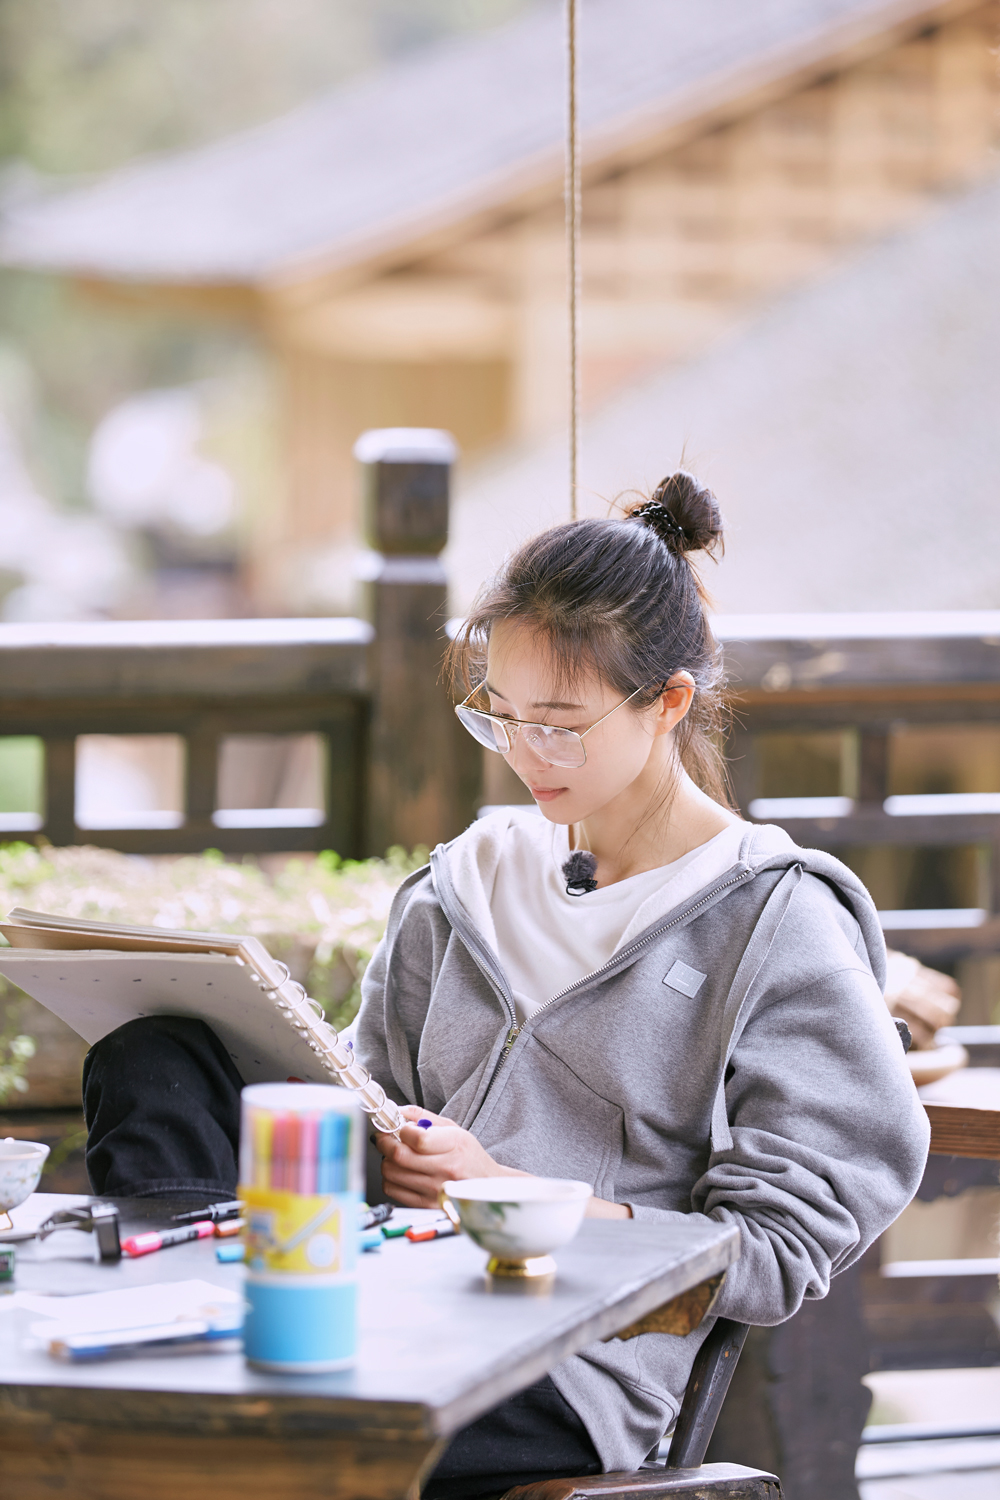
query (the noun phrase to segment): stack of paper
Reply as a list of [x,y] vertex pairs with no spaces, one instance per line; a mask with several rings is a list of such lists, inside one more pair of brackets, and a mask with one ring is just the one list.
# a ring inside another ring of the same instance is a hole
[[189,1352],[197,1348],[220,1350],[242,1335],[243,1299],[239,1292],[196,1279],[69,1297],[53,1297],[24,1292],[16,1293],[11,1302],[30,1311],[48,1315],[30,1327],[31,1339],[55,1357],[75,1361],[127,1354],[148,1354],[160,1350]]

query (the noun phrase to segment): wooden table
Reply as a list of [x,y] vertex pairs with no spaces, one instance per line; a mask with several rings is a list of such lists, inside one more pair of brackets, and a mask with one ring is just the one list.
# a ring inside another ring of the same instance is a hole
[[[243,1500],[399,1500],[435,1462],[450,1435],[587,1344],[610,1336],[688,1289],[723,1271],[739,1255],[736,1230],[694,1218],[668,1227],[627,1221],[586,1220],[577,1239],[558,1253],[559,1274],[548,1296],[490,1291],[483,1273],[485,1257],[465,1236],[420,1244],[396,1241],[362,1258],[360,1270],[360,1353],[354,1370],[319,1376],[278,1376],[252,1371],[239,1353],[189,1354],[66,1366],[23,1344],[37,1311],[0,1305],[0,1494],[10,1500]],[[185,1245],[115,1266],[95,1264],[89,1236],[62,1232],[40,1247],[19,1247],[16,1290],[69,1294],[197,1277],[238,1288],[243,1268],[216,1264],[212,1240]],[[32,1227],[55,1208],[86,1200],[38,1194],[14,1213],[15,1226]],[[123,1231],[164,1222],[169,1206],[121,1202]]]
[[923,1086],[919,1092],[931,1124],[930,1154],[994,1160],[1000,1160],[1000,1067],[973,1067],[962,1069],[934,1083]]

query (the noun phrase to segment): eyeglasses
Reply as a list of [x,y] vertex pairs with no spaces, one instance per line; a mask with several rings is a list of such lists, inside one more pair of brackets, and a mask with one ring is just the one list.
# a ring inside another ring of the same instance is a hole
[[640,688],[581,733],[556,726],[507,718],[469,707],[469,701],[481,689],[477,687],[454,709],[461,722],[477,741],[487,748],[503,754],[511,754],[518,732],[532,750],[547,763],[567,768],[580,768],[587,762],[583,738],[645,689]]

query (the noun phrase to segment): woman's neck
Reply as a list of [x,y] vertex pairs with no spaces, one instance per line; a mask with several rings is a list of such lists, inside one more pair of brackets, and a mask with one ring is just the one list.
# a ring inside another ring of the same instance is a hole
[[602,888],[637,874],[669,864],[740,821],[738,817],[714,801],[698,788],[673,755],[665,765],[649,766],[636,781],[604,808],[569,829],[571,847],[589,849],[597,859],[597,881]]

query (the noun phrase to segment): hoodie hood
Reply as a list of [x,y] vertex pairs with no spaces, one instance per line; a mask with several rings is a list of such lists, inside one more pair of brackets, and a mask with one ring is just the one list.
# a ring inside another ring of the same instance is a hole
[[[666,923],[683,922],[692,911],[700,911],[734,887],[764,872],[796,866],[826,882],[859,925],[870,969],[883,990],[886,976],[886,949],[877,911],[865,886],[849,868],[827,852],[799,848],[784,830],[776,826],[739,823],[711,840],[679,876],[665,879],[663,889],[643,902],[623,933],[617,953]],[[478,821],[449,844],[437,846],[431,857],[431,869],[441,904],[457,929],[477,936],[477,945],[490,949],[500,968],[499,947],[491,909],[492,891],[501,859],[518,829],[530,830],[542,821],[542,815],[529,808],[505,807]],[[700,876],[709,862],[717,870],[717,861],[707,857],[712,845],[724,839],[732,846],[733,862],[726,871],[705,882]]]

